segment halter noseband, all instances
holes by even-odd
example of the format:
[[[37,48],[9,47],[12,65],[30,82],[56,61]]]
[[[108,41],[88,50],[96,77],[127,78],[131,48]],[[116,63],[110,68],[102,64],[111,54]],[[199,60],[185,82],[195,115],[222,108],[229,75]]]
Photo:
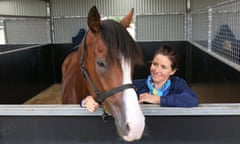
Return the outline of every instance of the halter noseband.
[[[83,41],[82,45],[82,49],[80,61],[80,68],[84,76],[88,82],[93,91],[96,96],[96,101],[101,104],[106,98],[113,95],[114,94],[124,90],[124,89],[133,88],[134,88],[135,91],[135,86],[132,84],[125,84],[118,87],[114,88],[113,89],[106,92],[102,92],[104,93],[98,91],[94,85],[84,66],[84,50],[86,45],[85,44],[86,38],[88,31],[84,36],[82,40]]]

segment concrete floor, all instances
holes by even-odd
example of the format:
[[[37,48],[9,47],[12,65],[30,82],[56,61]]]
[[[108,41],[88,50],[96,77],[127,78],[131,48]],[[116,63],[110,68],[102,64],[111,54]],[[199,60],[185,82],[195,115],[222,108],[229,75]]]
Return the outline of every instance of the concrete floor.
[[[200,103],[240,103],[240,84],[238,83],[229,83],[217,84],[205,83],[203,84],[192,84],[191,87],[193,90],[197,95]]]

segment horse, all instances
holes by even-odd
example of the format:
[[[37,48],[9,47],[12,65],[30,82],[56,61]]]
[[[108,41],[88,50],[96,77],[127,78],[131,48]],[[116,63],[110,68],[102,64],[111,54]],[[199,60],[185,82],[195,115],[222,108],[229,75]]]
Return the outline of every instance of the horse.
[[[95,5],[89,11],[87,21],[89,30],[86,33],[80,44],[78,50],[71,53],[67,56],[62,65],[62,104],[78,104],[90,93],[102,106],[114,119],[116,128],[119,136],[124,140],[129,142],[141,139],[145,126],[145,118],[142,112],[139,104],[137,95],[132,82],[132,78],[134,69],[134,65],[142,63],[142,54],[138,45],[126,30],[130,23],[133,15],[133,9],[119,22],[112,20],[101,20],[100,15]]]

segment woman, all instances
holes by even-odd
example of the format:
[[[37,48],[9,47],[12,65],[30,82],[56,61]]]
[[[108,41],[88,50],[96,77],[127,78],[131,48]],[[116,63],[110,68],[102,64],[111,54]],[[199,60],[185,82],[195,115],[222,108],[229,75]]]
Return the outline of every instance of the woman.
[[[177,76],[173,76],[177,70],[178,66],[179,57],[175,49],[171,47],[164,45],[156,51],[155,55],[154,55],[150,69],[150,74],[147,79],[135,80],[133,82],[136,88],[139,95],[139,103],[145,103],[160,104],[160,106],[173,107],[193,107],[198,105],[198,99],[194,92],[190,89],[185,80]],[[88,110],[92,112],[96,110],[99,106],[92,96],[87,96],[82,102],[82,106],[85,106]]]
[[[138,90],[137,91],[139,95],[139,102],[142,103],[147,103],[160,104],[160,106],[177,107],[193,107],[198,105],[198,99],[196,95],[194,93],[188,86],[186,82],[182,78],[175,76],[173,76],[177,70],[178,66],[179,57],[175,49],[171,47],[167,46],[162,46],[161,48],[157,50],[152,61],[151,68],[150,66],[150,71],[151,75],[149,75],[147,79],[141,80],[136,80],[135,79],[134,84]]]

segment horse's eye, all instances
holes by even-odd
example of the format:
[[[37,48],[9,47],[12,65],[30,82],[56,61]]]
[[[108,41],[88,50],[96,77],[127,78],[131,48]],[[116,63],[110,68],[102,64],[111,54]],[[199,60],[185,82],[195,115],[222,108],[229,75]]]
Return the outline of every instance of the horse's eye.
[[[105,63],[102,61],[98,61],[96,62],[99,67],[106,67]]]

